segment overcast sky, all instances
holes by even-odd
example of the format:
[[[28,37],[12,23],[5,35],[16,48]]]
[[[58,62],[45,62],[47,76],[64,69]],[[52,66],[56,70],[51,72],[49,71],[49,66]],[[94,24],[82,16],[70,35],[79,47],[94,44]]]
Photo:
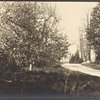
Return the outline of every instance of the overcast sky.
[[[86,20],[87,13],[91,11],[93,7],[95,7],[97,4],[97,2],[56,2],[56,5],[59,10],[60,16],[61,14],[62,21],[62,23],[61,21],[63,28],[64,26],[65,31],[68,36],[71,43],[73,43],[73,46],[70,47],[70,50],[73,54],[77,48],[77,44],[79,43],[79,28],[85,24]]]

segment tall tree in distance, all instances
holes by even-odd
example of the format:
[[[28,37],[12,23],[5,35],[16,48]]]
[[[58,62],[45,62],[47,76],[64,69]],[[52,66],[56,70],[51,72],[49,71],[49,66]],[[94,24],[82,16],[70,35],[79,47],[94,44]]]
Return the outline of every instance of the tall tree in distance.
[[[86,36],[85,34],[86,39],[87,43],[86,41],[87,45],[86,43],[87,47],[87,50],[88,60],[91,61],[91,45],[89,41],[88,40],[88,36],[87,35],[89,34],[90,26],[90,16],[91,18],[90,13],[87,14],[87,19],[85,31],[86,31]]]
[[[80,33],[80,46],[81,58],[85,61],[91,61],[91,46],[89,41],[88,40],[88,35],[90,28],[90,14],[88,13],[87,15],[86,22],[83,27],[81,27],[79,31]]]
[[[98,3],[96,7],[95,6],[91,14],[90,23],[87,34],[87,38],[92,48],[92,50],[93,48],[96,54],[96,60],[99,64],[100,60],[100,3]]]
[[[14,59],[14,60],[18,66],[28,66],[33,63],[35,64],[33,65],[40,67],[47,66],[51,66],[55,64],[57,62],[59,62],[62,57],[65,56],[68,51],[68,46],[67,37],[62,36],[62,34],[59,30],[59,23],[60,19],[55,8],[46,3],[34,2],[12,2],[8,3],[8,2],[3,5],[3,7],[4,11],[1,13],[0,22],[0,31],[2,35],[1,37],[1,41],[2,47],[7,54],[10,55],[10,59]]]

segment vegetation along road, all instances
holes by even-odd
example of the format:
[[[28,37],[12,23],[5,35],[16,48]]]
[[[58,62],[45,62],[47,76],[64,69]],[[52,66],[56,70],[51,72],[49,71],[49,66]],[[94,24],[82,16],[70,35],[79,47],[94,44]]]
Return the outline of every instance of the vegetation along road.
[[[83,65],[79,64],[62,64],[62,68],[63,67],[67,69],[74,70],[72,71],[77,71],[87,74],[94,76],[100,77],[100,70],[95,69],[87,67]]]

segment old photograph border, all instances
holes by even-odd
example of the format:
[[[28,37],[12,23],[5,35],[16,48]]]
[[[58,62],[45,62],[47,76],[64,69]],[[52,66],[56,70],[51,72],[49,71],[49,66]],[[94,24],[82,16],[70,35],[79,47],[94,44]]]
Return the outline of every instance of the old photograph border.
[[[56,95],[54,94],[48,93],[50,94],[46,93],[42,95],[41,96],[41,92],[40,94],[34,94],[34,96],[30,95],[22,94],[24,95],[12,95],[12,96],[8,94],[7,95],[1,94],[0,96],[0,100],[99,100],[100,98],[99,96],[92,96],[78,95],[80,96],[75,95],[71,95],[71,96],[61,93],[57,93]],[[69,2],[73,2],[71,3],[76,2],[100,2],[97,0],[86,0],[88,1],[82,0],[61,0],[63,1],[57,0],[53,0],[55,1],[49,0],[50,1],[42,0],[44,1],[36,0],[31,0],[33,1],[30,0],[30,2],[66,2],[64,3]],[[80,78],[81,80],[85,80],[84,79],[86,76],[88,77],[87,80],[91,78],[90,77],[89,78],[87,74],[84,78],[83,76],[83,79]],[[98,80],[98,77],[93,76],[94,81],[95,80]],[[59,69],[59,66],[56,66],[56,69],[57,67],[61,72],[61,76],[62,74],[62,72],[65,72]],[[45,69],[44,67],[44,70],[46,70],[47,74],[49,69]],[[75,80],[79,81],[77,79],[73,78],[73,82]],[[31,67],[31,63],[29,66],[31,70],[32,65]],[[12,0],[9,1],[9,0],[6,2],[12,2]],[[13,1],[16,2],[20,2],[16,0],[15,0]],[[59,84],[58,86],[54,86],[57,88],[58,87],[59,89]],[[41,72],[41,68],[40,71],[43,75],[44,73]],[[34,68],[36,72],[37,69]],[[74,74],[78,74],[76,73],[78,72],[74,73]],[[29,1],[27,0],[26,0],[27,2]],[[22,2],[23,2],[25,1],[20,1]],[[83,74],[81,75],[85,76]],[[83,65],[85,64],[84,62]],[[67,76],[66,79],[68,78]],[[0,2],[2,2],[1,0]],[[33,65],[33,62],[32,63]]]

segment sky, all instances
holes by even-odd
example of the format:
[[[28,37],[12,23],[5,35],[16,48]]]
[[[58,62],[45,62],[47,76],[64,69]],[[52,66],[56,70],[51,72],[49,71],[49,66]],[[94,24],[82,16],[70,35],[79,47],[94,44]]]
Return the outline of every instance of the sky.
[[[72,45],[70,47],[70,51],[71,53],[75,53],[75,50],[76,52],[78,46],[76,45],[79,44],[79,28],[85,26],[83,25],[87,22],[86,21],[87,14],[91,12],[93,8],[97,5],[98,2],[57,2],[55,3],[57,7],[57,8],[62,20],[61,21],[61,26],[63,27],[64,31],[64,33],[68,35],[69,41]]]

